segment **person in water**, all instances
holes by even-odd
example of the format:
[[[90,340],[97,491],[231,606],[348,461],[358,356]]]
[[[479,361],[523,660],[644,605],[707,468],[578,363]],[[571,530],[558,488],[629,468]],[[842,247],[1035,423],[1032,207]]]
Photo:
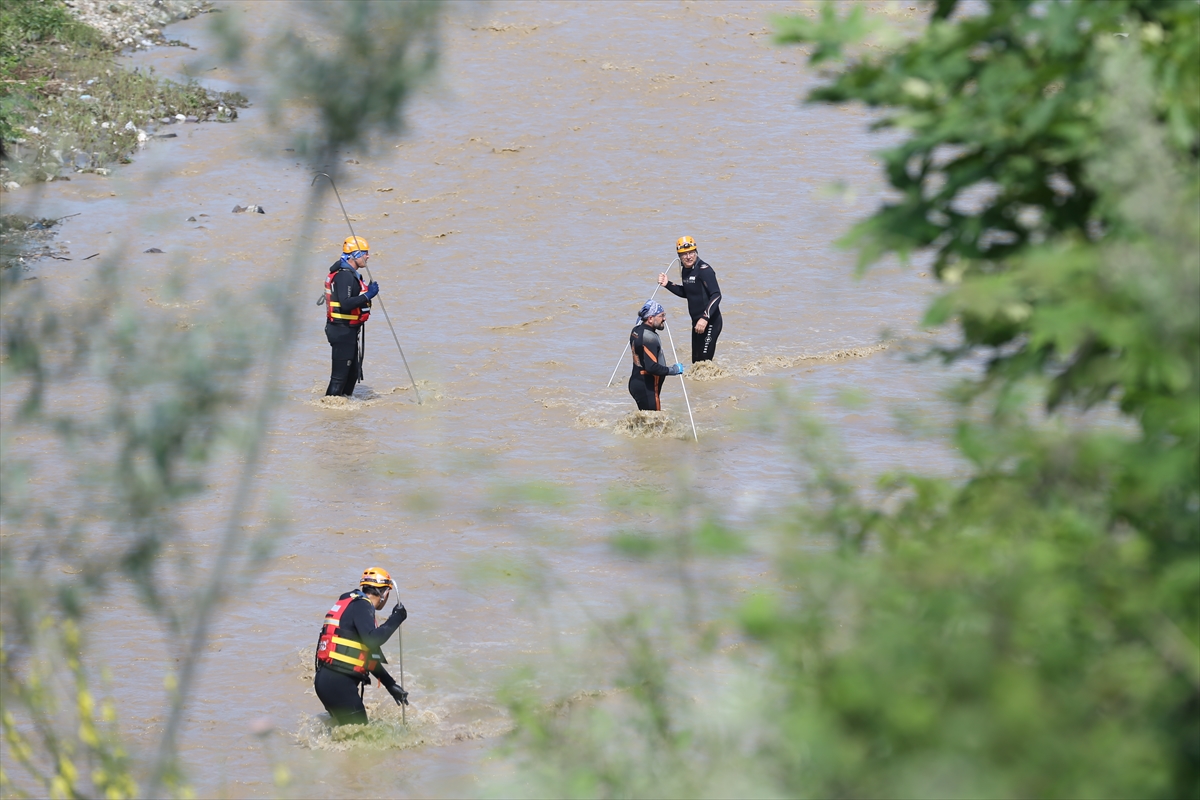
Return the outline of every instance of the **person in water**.
[[[382,645],[392,636],[407,617],[407,611],[398,599],[388,619],[376,628],[375,612],[383,608],[395,584],[386,570],[374,566],[364,571],[358,589],[343,594],[326,614],[317,643],[314,687],[317,695],[330,715],[335,725],[366,724],[368,720],[362,695],[373,674],[398,704],[408,705],[408,694],[382,666],[386,661],[382,653]]]
[[[638,314],[639,321],[630,334],[630,346],[633,362],[628,388],[640,411],[661,411],[660,392],[664,376],[683,375],[684,365],[680,363],[667,367],[658,332],[665,328],[665,311],[662,305],[653,300],[647,300]]]
[[[676,250],[681,263],[681,285],[677,285],[668,280],[666,273],[659,273],[658,284],[675,295],[686,298],[693,328],[692,335],[692,363],[714,359],[717,341],[724,326],[719,306],[721,299],[721,294],[713,267],[699,258],[695,240],[688,235],[677,239]]]
[[[367,267],[369,256],[368,242],[361,237],[351,236],[344,240],[342,258],[330,266],[325,282],[325,303],[327,311],[326,335],[332,351],[331,375],[325,396],[352,396],[355,385],[361,377],[365,342],[365,324],[370,315],[371,301],[379,292],[378,282],[366,283],[358,271]]]

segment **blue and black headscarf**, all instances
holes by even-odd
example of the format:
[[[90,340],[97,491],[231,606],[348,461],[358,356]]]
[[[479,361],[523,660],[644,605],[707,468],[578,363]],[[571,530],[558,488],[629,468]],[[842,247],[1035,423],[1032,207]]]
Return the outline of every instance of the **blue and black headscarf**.
[[[664,307],[659,303],[652,299],[648,299],[638,313],[639,319],[643,321],[654,316],[665,313]]]

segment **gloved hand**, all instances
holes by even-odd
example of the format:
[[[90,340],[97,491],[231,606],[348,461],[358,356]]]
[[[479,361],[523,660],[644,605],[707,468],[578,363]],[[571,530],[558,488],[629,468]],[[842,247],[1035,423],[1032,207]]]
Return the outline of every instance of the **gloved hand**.
[[[386,689],[396,702],[399,705],[409,705],[408,698],[408,694],[399,683],[386,687]]]
[[[368,299],[373,299],[379,292],[379,284],[375,281],[371,281],[368,286],[367,290],[365,294]]]
[[[389,617],[394,617],[399,616],[402,622],[408,616],[405,608],[401,602],[398,599]]]
[[[673,370],[675,371],[671,374],[683,376],[685,369],[683,362],[678,362],[674,365]]]

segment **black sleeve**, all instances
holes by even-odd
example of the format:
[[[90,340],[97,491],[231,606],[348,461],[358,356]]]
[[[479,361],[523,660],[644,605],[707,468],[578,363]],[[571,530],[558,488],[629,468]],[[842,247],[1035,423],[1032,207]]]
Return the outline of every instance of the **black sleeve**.
[[[380,662],[371,673],[385,688],[395,685],[397,682],[394,677],[390,675]]]
[[[333,283],[334,297],[340,304],[340,309],[347,310],[357,308],[369,303],[368,297],[361,293],[360,281],[354,277],[354,273],[348,269],[342,269],[335,275]]]
[[[362,643],[373,653],[382,653],[382,646],[395,632],[407,616],[407,611],[401,606],[402,610],[400,614],[388,618],[383,625],[376,627],[374,609],[369,601],[357,600],[348,606],[342,617],[342,627],[345,629],[353,627],[353,632]],[[381,662],[371,673],[386,687],[396,684],[395,679],[386,671]]]
[[[700,268],[699,275],[699,279],[703,283],[705,291],[709,298],[708,303],[703,313],[703,317],[707,319],[718,312],[721,296],[714,269],[706,265]]]
[[[660,376],[668,376],[672,374],[671,367],[674,365],[666,365],[660,338],[653,331],[646,329],[642,335],[642,351],[644,355],[642,362],[642,368],[648,373]]]
[[[683,286],[668,281],[667,285],[663,287],[673,294],[680,297],[687,297]]]

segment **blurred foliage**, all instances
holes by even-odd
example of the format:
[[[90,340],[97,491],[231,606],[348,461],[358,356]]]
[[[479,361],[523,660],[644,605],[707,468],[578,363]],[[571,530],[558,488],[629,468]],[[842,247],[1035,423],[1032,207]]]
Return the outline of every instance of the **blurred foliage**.
[[[164,287],[157,303],[148,303],[142,287],[134,293],[112,258],[93,273],[91,292],[75,302],[61,296],[51,309],[18,269],[3,270],[0,381],[5,399],[0,472],[0,520],[4,529],[0,554],[0,692],[4,699],[3,728],[15,762],[0,769],[5,795],[68,797],[92,796],[127,797],[136,794],[134,762],[122,744],[113,701],[96,693],[106,665],[100,653],[112,648],[92,609],[103,598],[128,592],[167,641],[157,668],[167,681],[165,703],[178,713],[201,657],[207,620],[224,594],[256,578],[281,531],[271,523],[251,533],[241,528],[245,499],[227,497],[231,522],[212,562],[196,563],[191,532],[181,519],[185,509],[208,491],[217,463],[230,458],[245,459],[249,485],[265,421],[261,411],[274,397],[246,390],[252,371],[263,368],[241,344],[260,325],[231,304],[209,319],[196,318],[190,305],[166,301],[173,290]],[[179,720],[172,720],[161,735],[168,748],[148,762],[157,790],[184,791],[184,778],[172,748]],[[188,656],[181,667],[167,654]]]
[[[36,665],[21,665],[30,671],[28,679],[15,679],[6,642],[0,637],[0,684],[4,691],[6,706],[0,721],[12,760],[22,767],[48,797],[68,798],[95,793],[111,798],[133,798],[137,790],[126,753],[115,725],[117,718],[114,703],[106,698],[97,705],[78,654],[83,644],[77,619],[69,617],[62,622],[60,631],[33,628],[37,642],[30,649],[41,657]],[[73,681],[75,708],[66,714],[75,724],[77,739],[58,727],[61,695],[53,690],[53,677],[65,665]],[[10,784],[8,775],[0,768],[0,785],[7,796],[34,796]],[[18,722],[17,715],[29,714],[37,732],[29,735]],[[81,774],[78,765],[81,759],[91,768],[90,773]],[[30,644],[24,635],[21,644]]]
[[[1146,213],[1175,230],[1195,209],[1195,173],[1200,131],[1200,12],[1191,0],[995,4],[951,22],[955,2],[940,2],[921,40],[879,56],[862,55],[809,97],[819,102],[860,102],[882,110],[876,128],[904,130],[904,141],[883,153],[887,180],[899,196],[854,229],[848,241],[859,248],[864,266],[887,254],[933,251],[936,274],[949,286],[961,286],[931,308],[927,322],[937,326],[958,315],[963,333],[961,347],[946,354],[950,358],[990,348],[989,374],[1004,382],[1047,373],[1056,377],[1052,402],[1069,397],[1090,402],[1106,398],[1120,383],[1127,413],[1144,412],[1137,390],[1157,391],[1157,382],[1182,373],[1154,352],[1128,348],[1121,326],[1101,325],[1115,310],[1075,295],[1094,270],[1073,281],[1078,270],[1060,267],[1066,274],[1045,277],[1041,268],[1059,256],[1049,248],[1044,262],[1014,270],[1013,256],[1030,254],[1037,244],[1075,250],[1126,233],[1151,237],[1157,233]],[[1161,121],[1164,142],[1144,144],[1137,167],[1155,170],[1150,175],[1116,175],[1108,157],[1114,144],[1130,135],[1110,115],[1113,88],[1126,87],[1136,76],[1108,77],[1103,67],[1117,50],[1136,53],[1151,77],[1128,102],[1126,126],[1148,117]],[[779,42],[814,42],[813,63],[826,64],[842,53],[850,36],[866,36],[870,28],[859,9],[844,21],[829,4],[817,21],[796,17],[777,20]],[[1131,218],[1122,192],[1143,178],[1171,181],[1178,170],[1184,177],[1175,208],[1144,208]],[[1171,291],[1189,289],[1186,274]],[[1153,181],[1142,181],[1143,191],[1159,191]]]
[[[217,612],[223,603],[258,581],[283,531],[278,521],[284,499],[272,500],[262,519],[252,513],[262,450],[297,322],[296,289],[310,262],[306,246],[326,191],[324,181],[310,192],[297,242],[287,264],[248,301],[184,302],[189,264],[166,276],[161,285],[133,284],[117,244],[92,274],[72,277],[80,296],[57,293],[53,302],[18,268],[0,269],[0,391],[4,398],[0,440],[0,683],[5,753],[0,770],[0,791],[4,796],[57,797],[188,796],[187,765],[177,748]],[[371,77],[334,86],[337,97],[321,107],[338,119],[325,119],[309,141],[319,153],[355,141],[375,123],[399,127],[411,83],[433,67],[432,55],[416,70],[385,46],[409,39],[432,42],[427,4],[341,4],[357,27],[334,29],[328,52],[320,67],[343,77],[370,63]],[[114,652],[99,603],[115,595],[127,615],[158,623],[140,647],[165,689],[153,752],[129,752],[107,690],[136,672],[121,654],[110,677],[104,659]],[[218,531],[192,531],[185,522],[198,503],[225,517]],[[312,75],[281,56],[271,66],[281,85],[295,81],[308,91]],[[287,767],[267,751],[278,791],[290,783]],[[411,22],[402,34],[379,19]],[[544,486],[529,495],[554,501]]]
[[[343,146],[367,146],[373,133],[397,134],[404,130],[403,110],[414,89],[432,76],[439,58],[441,14],[445,11],[440,0],[410,0],[404,3],[387,0],[362,0],[358,2],[306,4],[290,17],[287,26],[274,34],[267,50],[267,68],[276,80],[271,94],[271,112],[276,124],[285,125],[296,138],[296,152],[320,158]],[[247,52],[246,37],[229,15],[221,15],[213,23],[221,39],[227,59],[240,60]],[[318,111],[315,127],[283,117],[291,105],[310,107]]]
[[[955,393],[962,407],[953,442],[968,468],[957,481],[908,473],[888,475],[865,493],[821,423],[783,394],[761,421],[764,435],[786,436],[806,470],[791,508],[767,521],[772,572],[747,600],[706,585],[708,614],[690,621],[679,602],[656,600],[657,614],[630,614],[585,656],[612,668],[600,700],[547,703],[528,680],[515,682],[509,701],[520,724],[508,745],[524,770],[510,788],[544,796],[1029,797],[1200,797],[1200,118],[1200,8],[1194,2],[1105,2],[930,4],[925,30],[906,39],[886,35],[862,8],[828,3],[817,18],[776,19],[780,42],[812,45],[812,61],[829,69],[812,102],[865,102],[903,138],[883,155],[893,195],[849,236],[866,266],[889,255],[931,254],[944,291],[931,305],[926,325],[959,325],[960,344],[936,352],[946,360],[979,359],[985,367]],[[679,548],[646,525],[616,533],[614,546],[629,554],[694,564],[700,547]],[[686,528],[696,545],[714,534],[694,513]]]

